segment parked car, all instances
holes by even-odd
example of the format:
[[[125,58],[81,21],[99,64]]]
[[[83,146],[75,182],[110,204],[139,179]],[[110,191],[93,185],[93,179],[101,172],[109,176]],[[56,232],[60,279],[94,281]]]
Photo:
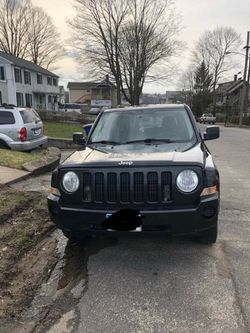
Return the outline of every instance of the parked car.
[[[97,115],[101,112],[101,108],[96,107],[92,107],[91,109],[90,107],[89,114],[95,115]]]
[[[216,120],[216,118],[217,117],[213,116],[214,115],[210,113],[207,113],[203,114],[200,118],[200,123],[207,124],[205,123],[211,124],[215,124]]]
[[[8,107],[4,107],[0,106],[0,148],[9,148],[14,150],[23,151],[29,151],[43,145],[47,143],[47,137],[43,133],[43,124],[38,114],[34,109],[26,108]]]
[[[194,235],[202,242],[210,244],[215,242],[217,237],[217,223],[219,208],[219,173],[207,148],[204,141],[219,138],[219,126],[208,126],[204,135],[200,133],[191,110],[187,105],[156,105],[145,107],[134,107],[105,110],[99,115],[94,123],[86,141],[81,133],[75,133],[72,140],[82,147],[61,164],[52,174],[51,191],[48,197],[48,206],[51,219],[63,232],[66,237],[72,239],[88,235],[113,232],[117,233],[126,232],[147,234],[151,233],[179,235]]]

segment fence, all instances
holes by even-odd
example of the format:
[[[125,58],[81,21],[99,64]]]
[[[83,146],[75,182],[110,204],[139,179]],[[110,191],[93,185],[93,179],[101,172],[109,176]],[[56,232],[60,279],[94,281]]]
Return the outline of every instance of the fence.
[[[218,122],[222,122],[226,125],[224,126],[237,125],[239,124],[240,110],[240,108],[238,104],[236,104],[232,106],[228,105],[226,105],[219,107],[217,105],[216,110],[216,121]],[[250,113],[245,113],[243,114],[242,123],[243,125],[250,126]]]
[[[41,110],[37,110],[42,120],[49,121],[63,122],[72,123],[77,123],[86,124],[91,123],[95,120],[96,116],[83,113],[73,112],[50,111]]]

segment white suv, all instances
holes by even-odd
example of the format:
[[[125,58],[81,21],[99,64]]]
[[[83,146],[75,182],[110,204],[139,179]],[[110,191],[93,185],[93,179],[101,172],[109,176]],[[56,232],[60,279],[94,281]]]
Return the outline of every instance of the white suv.
[[[14,150],[23,151],[29,151],[33,149],[43,145],[47,143],[48,139],[43,133],[43,124],[38,114],[34,109],[24,108],[20,108],[8,106],[0,106],[0,148],[9,148]]]

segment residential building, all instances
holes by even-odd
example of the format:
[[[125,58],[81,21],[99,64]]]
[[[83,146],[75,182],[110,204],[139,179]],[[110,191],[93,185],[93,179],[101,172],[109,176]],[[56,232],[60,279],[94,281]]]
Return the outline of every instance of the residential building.
[[[106,76],[105,79],[100,82],[68,82],[69,96],[69,103],[75,103],[86,104],[92,107],[116,107],[117,105],[116,90],[116,86],[110,81],[108,76]]]
[[[143,94],[142,95],[142,104],[166,104],[166,95],[164,94],[155,94],[145,93]]]
[[[31,62],[0,51],[0,104],[6,103],[15,105],[19,107],[25,106],[37,109],[52,110],[58,110],[59,89],[58,82],[59,77],[55,74]]]
[[[241,99],[243,88],[243,80],[241,79],[237,79],[237,75],[235,75],[233,81],[224,82],[219,84],[216,90],[216,105],[222,107],[224,106],[228,108],[228,107],[234,112],[238,113],[240,109]],[[246,99],[246,104],[244,109],[244,113],[248,116],[250,116],[250,90],[248,86],[247,93],[248,97]]]
[[[166,103],[169,104],[186,103],[186,96],[184,91],[166,91]]]

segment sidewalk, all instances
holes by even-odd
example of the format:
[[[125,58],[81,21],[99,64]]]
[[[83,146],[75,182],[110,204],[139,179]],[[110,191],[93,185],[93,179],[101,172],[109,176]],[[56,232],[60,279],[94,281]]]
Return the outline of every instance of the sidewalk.
[[[14,182],[18,181],[29,176],[30,174],[30,172],[25,171],[12,168],[11,168],[0,166],[0,184],[10,184]]]

